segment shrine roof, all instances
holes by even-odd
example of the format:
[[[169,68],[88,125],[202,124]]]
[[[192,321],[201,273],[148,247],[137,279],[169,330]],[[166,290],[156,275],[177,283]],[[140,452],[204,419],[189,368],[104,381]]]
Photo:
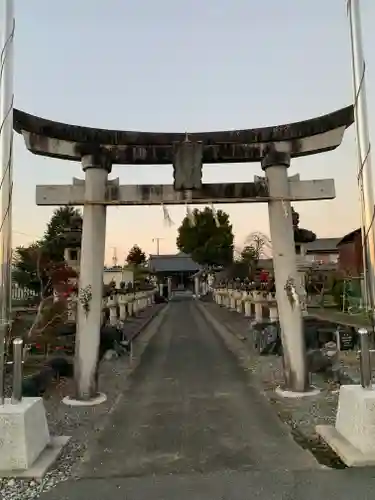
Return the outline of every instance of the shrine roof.
[[[192,272],[200,270],[200,265],[193,261],[190,256],[181,252],[181,253],[174,255],[150,255],[149,262],[149,270],[156,273],[161,272]]]
[[[271,143],[289,143],[292,157],[317,153],[334,149],[340,144],[345,130],[354,122],[353,106],[349,106],[328,114],[303,121],[268,127],[249,129],[202,132],[187,132],[173,133],[111,130],[73,125],[45,119],[14,109],[14,130],[24,136],[27,147],[32,153],[48,156],[79,161],[83,154],[89,154],[90,149],[101,147],[111,152],[113,163],[150,164],[172,164],[174,145],[185,141],[200,142],[204,145],[203,163],[217,163],[251,161],[259,161],[264,153],[264,148]]]

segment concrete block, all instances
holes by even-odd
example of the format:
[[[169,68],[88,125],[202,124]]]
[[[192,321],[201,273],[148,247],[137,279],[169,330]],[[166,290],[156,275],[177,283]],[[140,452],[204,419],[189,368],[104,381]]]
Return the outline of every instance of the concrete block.
[[[341,434],[337,430],[334,426],[328,425],[320,425],[316,427],[316,432],[340,458],[348,467],[371,467],[375,466],[375,453],[367,453],[365,454],[355,447]]]
[[[344,436],[352,445],[359,449],[362,453],[375,452],[375,391],[363,389],[360,385],[347,385],[340,388],[339,400],[335,426],[338,432]]]
[[[64,447],[69,441],[71,437],[60,436],[55,437],[51,437],[50,442],[35,461],[28,469],[14,470],[0,470],[0,478],[12,478],[35,479],[42,479],[60,455]]]
[[[4,405],[0,406],[0,470],[24,470],[30,468],[50,442],[50,437],[42,398],[25,398],[18,404],[12,405],[9,399],[6,399]]]
[[[348,466],[362,466],[367,465],[371,466],[375,464],[375,391],[363,389],[360,385],[347,385],[340,388],[338,408],[336,418],[335,427],[329,426],[318,426],[316,430],[319,435],[323,438]]]

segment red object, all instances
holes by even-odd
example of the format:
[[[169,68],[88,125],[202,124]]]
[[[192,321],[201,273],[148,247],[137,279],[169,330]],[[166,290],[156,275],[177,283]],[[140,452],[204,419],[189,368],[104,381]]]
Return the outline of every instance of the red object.
[[[260,281],[263,282],[267,282],[269,278],[269,273],[267,271],[263,270],[262,270],[260,274]]]

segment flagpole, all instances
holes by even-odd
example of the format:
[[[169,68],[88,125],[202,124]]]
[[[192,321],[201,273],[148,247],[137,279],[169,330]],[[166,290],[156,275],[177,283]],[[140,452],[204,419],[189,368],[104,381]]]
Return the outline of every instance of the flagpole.
[[[363,236],[362,236],[364,247],[364,270],[366,274],[365,281],[367,289],[367,300],[374,316],[375,312],[375,220],[371,155],[371,148],[369,132],[367,107],[366,86],[365,78],[366,68],[363,51],[360,5],[360,0],[347,0],[347,11],[350,28],[350,35],[352,59],[353,86],[354,96],[354,113],[358,154],[358,181],[360,194],[361,210],[361,217]]]
[[[0,90],[0,148],[1,178],[0,184],[1,196],[0,236],[1,258],[0,306],[0,405],[4,404],[4,375],[5,341],[11,325],[11,279],[12,257],[12,201],[13,179],[13,158],[12,154],[13,144],[13,85],[14,29],[15,25],[14,12],[14,0],[2,0],[1,25]]]

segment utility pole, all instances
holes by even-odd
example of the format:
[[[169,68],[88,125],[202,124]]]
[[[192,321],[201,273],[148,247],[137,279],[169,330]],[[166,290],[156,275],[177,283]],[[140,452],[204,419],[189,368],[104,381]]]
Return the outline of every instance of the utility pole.
[[[118,263],[117,252],[117,247],[112,247],[113,249],[113,254],[112,259],[113,267],[117,267]]]
[[[366,68],[363,50],[360,5],[360,0],[347,0],[347,14],[349,19],[352,65],[354,104],[354,113],[358,155],[358,183],[361,207],[361,225],[364,260],[363,264],[365,276],[367,306],[375,316],[375,246],[374,203],[372,169],[371,160],[371,148],[369,131],[365,76]]]
[[[157,255],[160,255],[160,241],[164,238],[157,237],[159,238],[154,238],[153,237],[152,242],[156,242],[156,249]]]
[[[1,262],[0,303],[0,405],[4,404],[4,374],[5,340],[11,326],[11,280],[12,258],[12,202],[13,180],[13,104],[14,98],[13,83],[14,33],[15,25],[13,0],[3,0],[1,4],[1,13],[2,25],[0,31],[1,35],[0,112],[0,160],[2,173],[1,178],[1,207],[0,230]]]

